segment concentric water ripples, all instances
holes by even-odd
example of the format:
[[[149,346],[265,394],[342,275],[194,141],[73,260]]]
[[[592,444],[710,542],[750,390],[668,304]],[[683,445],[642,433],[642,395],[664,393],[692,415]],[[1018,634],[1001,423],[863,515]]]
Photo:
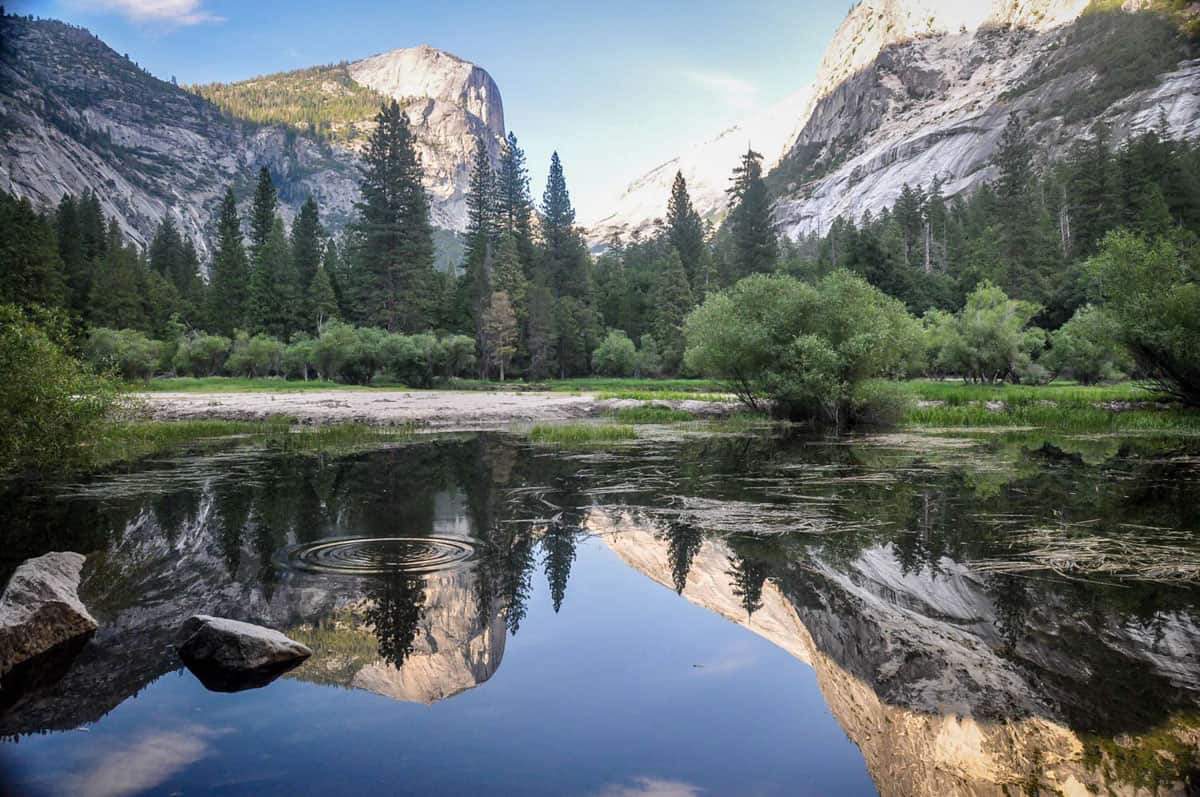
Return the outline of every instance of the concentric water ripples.
[[[398,573],[424,574],[454,569],[466,565],[475,555],[475,547],[467,540],[439,537],[344,537],[332,538],[285,548],[276,555],[276,563],[284,568],[309,573],[343,575],[372,575]]]

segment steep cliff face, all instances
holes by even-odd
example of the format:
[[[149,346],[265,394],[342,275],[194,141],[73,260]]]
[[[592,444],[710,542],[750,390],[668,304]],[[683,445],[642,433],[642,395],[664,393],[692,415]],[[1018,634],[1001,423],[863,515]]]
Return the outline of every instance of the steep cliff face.
[[[894,2],[862,2],[842,26],[821,68],[815,100],[802,129],[770,179],[778,200],[775,219],[780,230],[792,237],[825,230],[837,216],[856,217],[891,206],[905,184],[926,186],[940,178],[947,196],[969,191],[995,176],[992,161],[1010,113],[1022,116],[1044,162],[1062,157],[1074,141],[1094,134],[1097,123],[1108,127],[1115,142],[1152,127],[1164,127],[1172,136],[1200,136],[1200,61],[1188,58],[1189,48],[1175,34],[1172,21],[1155,13],[1106,12],[1079,16],[1087,2],[995,2],[975,16],[931,17],[928,31],[914,30],[911,14],[898,15]],[[1129,62],[1126,52],[1138,46],[1152,50],[1154,56]]]
[[[246,202],[257,169],[267,165],[278,183],[283,215],[289,220],[310,193],[320,203],[323,220],[335,231],[349,219],[358,195],[359,165],[358,144],[321,141],[280,124],[259,123],[233,118],[211,103],[172,84],[158,80],[84,30],[57,22],[4,17],[0,22],[0,130],[0,187],[45,207],[56,203],[64,195],[94,190],[133,242],[145,245],[162,217],[171,213],[204,255],[208,255],[214,212],[226,187],[231,183]],[[351,65],[355,78],[381,94],[401,100],[415,127],[436,226],[458,230],[465,225],[464,191],[476,139],[482,136],[494,154],[505,131],[499,90],[484,70],[433,48],[423,47],[385,54]]]
[[[939,178],[947,195],[968,191],[995,176],[991,163],[1008,116],[1015,111],[1026,120],[1043,162],[1061,157],[1076,139],[1093,135],[1098,123],[1108,127],[1114,142],[1159,125],[1175,136],[1200,137],[1200,59],[1178,31],[1179,16],[1200,15],[1200,4],[1193,4],[1171,17],[1158,13],[1159,1],[1126,2],[1123,9],[1091,13],[1089,0],[863,0],[852,9],[828,46],[805,104],[778,109],[791,117],[773,119],[774,129],[790,131],[780,153],[765,152],[777,228],[791,238],[825,230],[837,216],[858,217],[892,205],[905,184],[926,186]],[[708,152],[706,168],[719,179],[698,183],[692,199],[715,220],[726,209],[723,192],[740,151]],[[660,181],[642,202],[614,201],[616,212],[596,226],[599,231],[647,227],[643,206],[656,199],[661,216],[669,193]],[[656,176],[653,172],[630,186],[627,197]]]
[[[967,566],[945,559],[934,569],[905,570],[888,545],[867,548],[847,563],[815,557],[784,582],[768,581],[763,587],[760,607],[749,616],[732,580],[733,554],[721,540],[709,538],[694,556],[682,596],[753,631],[813,668],[826,702],[850,738],[860,747],[876,785],[883,795],[1003,795],[1027,789],[1041,793],[1138,795],[1188,793],[1188,785],[1169,776],[1158,785],[1103,758],[1101,737],[1114,733],[1125,754],[1171,755],[1146,748],[1172,739],[1188,747],[1200,745],[1194,725],[1167,718],[1145,742],[1135,724],[1115,729],[1097,724],[1087,705],[1113,710],[1122,696],[1102,687],[1103,672],[1136,670],[1140,689],[1200,691],[1200,674],[1193,653],[1200,641],[1197,617],[1170,611],[1145,622],[1102,612],[1080,613],[1048,597],[1024,617],[1016,642],[999,638],[994,630],[1004,624],[997,594]],[[597,508],[588,517],[588,526],[626,563],[673,590],[672,558],[663,530],[635,516]],[[1131,699],[1150,702],[1149,691]],[[1158,641],[1146,645],[1149,627]]]

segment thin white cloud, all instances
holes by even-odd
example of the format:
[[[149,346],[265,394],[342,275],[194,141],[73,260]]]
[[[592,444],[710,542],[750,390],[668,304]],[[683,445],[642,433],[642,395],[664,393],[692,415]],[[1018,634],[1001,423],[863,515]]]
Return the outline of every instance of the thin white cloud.
[[[613,784],[603,787],[594,797],[699,797],[704,791],[698,787],[685,782],[643,776],[633,778],[630,782]]]
[[[61,785],[65,787],[63,792],[84,797],[126,797],[152,790],[210,753],[209,739],[224,732],[200,725],[191,725],[173,731],[145,732],[121,746],[106,750],[93,767],[85,771],[65,776]]]
[[[224,18],[210,13],[204,6],[206,0],[80,0],[79,5],[86,9],[94,11],[117,13],[135,22],[166,25],[173,27],[187,26],[215,22],[223,22]]]
[[[728,107],[742,111],[753,109],[761,104],[762,93],[759,87],[750,81],[727,74],[686,69],[681,72],[687,81],[711,94],[715,98]]]

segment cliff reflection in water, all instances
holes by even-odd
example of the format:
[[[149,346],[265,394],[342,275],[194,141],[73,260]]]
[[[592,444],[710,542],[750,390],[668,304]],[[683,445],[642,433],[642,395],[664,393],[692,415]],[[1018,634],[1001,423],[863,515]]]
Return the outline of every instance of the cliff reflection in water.
[[[535,579],[544,579],[555,612],[571,602],[571,575],[580,541],[597,536],[623,562],[692,602],[750,629],[813,668],[831,712],[862,751],[875,785],[884,794],[988,794],[1017,789],[1185,792],[1195,775],[1200,739],[1200,616],[1195,585],[1139,581],[1134,561],[1122,580],[986,566],[1002,562],[1037,562],[1025,532],[1141,537],[1200,530],[1200,460],[1183,444],[888,437],[850,440],[779,440],[768,435],[691,437],[596,453],[565,455],[497,435],[436,439],[340,458],[239,453],[175,462],[154,471],[108,477],[61,494],[3,502],[11,562],[50,548],[73,548],[91,553],[83,595],[102,627],[60,682],[25,696],[0,719],[0,734],[24,734],[93,722],[178,664],[169,646],[180,621],[199,611],[269,624],[312,646],[315,656],[287,677],[366,690],[397,700],[433,703],[480,685],[497,673],[510,635],[519,637]],[[425,574],[406,572],[358,576],[298,572],[276,565],[280,550],[330,537],[424,536],[469,542],[476,556],[456,567]]]

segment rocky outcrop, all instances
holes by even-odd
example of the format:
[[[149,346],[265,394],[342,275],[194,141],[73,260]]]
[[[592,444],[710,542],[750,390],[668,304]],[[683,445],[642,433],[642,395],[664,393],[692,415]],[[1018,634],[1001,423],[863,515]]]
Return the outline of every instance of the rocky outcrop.
[[[469,184],[471,163],[478,141],[485,144],[494,164],[498,163],[505,132],[503,107],[499,88],[486,70],[448,53],[426,46],[384,53],[350,64],[348,70],[353,80],[399,102],[414,126],[418,149],[426,175],[426,184],[432,199],[435,224],[453,230],[464,230],[467,222],[465,197]]]
[[[1081,19],[1089,0],[865,0],[855,4],[831,40],[811,86],[774,108],[657,167],[631,184],[590,231],[592,243],[647,228],[664,213],[675,170],[683,170],[695,206],[714,223],[724,215],[730,174],[749,143],[762,153],[774,199],[776,229],[792,238],[827,230],[837,216],[857,218],[893,205],[905,184],[927,187],[938,178],[947,196],[968,192],[994,177],[992,162],[1005,123],[1013,111],[1025,117],[1043,162],[1061,158],[1076,139],[1093,135],[1099,123],[1109,129],[1111,142],[1163,125],[1172,136],[1200,138],[1200,63],[1183,48],[1165,48],[1135,66],[1110,62],[1111,37],[1141,35],[1157,24],[1173,24],[1155,12],[1153,2],[1124,3],[1124,8]]]
[[[218,691],[235,691],[263,686],[312,655],[311,649],[275,630],[249,623],[204,615],[193,615],[180,628],[178,650],[180,658],[211,689]]]
[[[309,194],[317,198],[325,225],[336,232],[353,214],[360,175],[358,144],[325,142],[279,125],[261,125],[230,117],[208,101],[169,82],[159,80],[85,30],[58,22],[5,16],[0,23],[0,129],[0,189],[30,199],[37,207],[51,207],[65,195],[95,190],[106,214],[116,218],[128,238],[145,247],[163,216],[172,215],[182,231],[196,242],[203,263],[208,261],[218,204],[227,186],[233,185],[243,205],[248,205],[258,168],[268,167],[279,188],[282,215],[289,222]],[[504,133],[500,91],[483,70],[445,53],[425,47],[385,54],[350,65],[362,80],[383,94],[399,98],[411,118],[425,169],[435,226],[461,230],[466,220],[464,193],[476,138],[482,137],[494,154]]]
[[[933,13],[925,19],[892,0],[867,0],[851,11],[821,65],[812,104],[792,144],[769,178],[777,199],[774,218],[779,229],[792,238],[826,230],[836,217],[859,218],[891,206],[906,184],[927,187],[937,178],[947,196],[968,192],[994,177],[993,159],[1008,117],[1015,112],[1027,122],[1043,163],[1062,158],[1075,140],[1093,135],[1099,123],[1108,129],[1114,142],[1154,127],[1165,127],[1170,135],[1191,138],[1200,135],[1199,61],[1184,59],[1184,51],[1160,56],[1159,72],[1124,76],[1121,84],[1101,76],[1126,67],[1106,65],[1109,36],[1137,35],[1130,26],[1171,26],[1165,18],[1149,13],[1133,17],[1117,11],[1076,21],[1088,3],[1077,0],[1044,0],[963,4],[958,12]]]
[[[52,552],[24,562],[14,572],[0,600],[0,675],[4,675],[18,665],[95,631],[98,624],[79,599],[78,590],[85,557],[74,552]]]

